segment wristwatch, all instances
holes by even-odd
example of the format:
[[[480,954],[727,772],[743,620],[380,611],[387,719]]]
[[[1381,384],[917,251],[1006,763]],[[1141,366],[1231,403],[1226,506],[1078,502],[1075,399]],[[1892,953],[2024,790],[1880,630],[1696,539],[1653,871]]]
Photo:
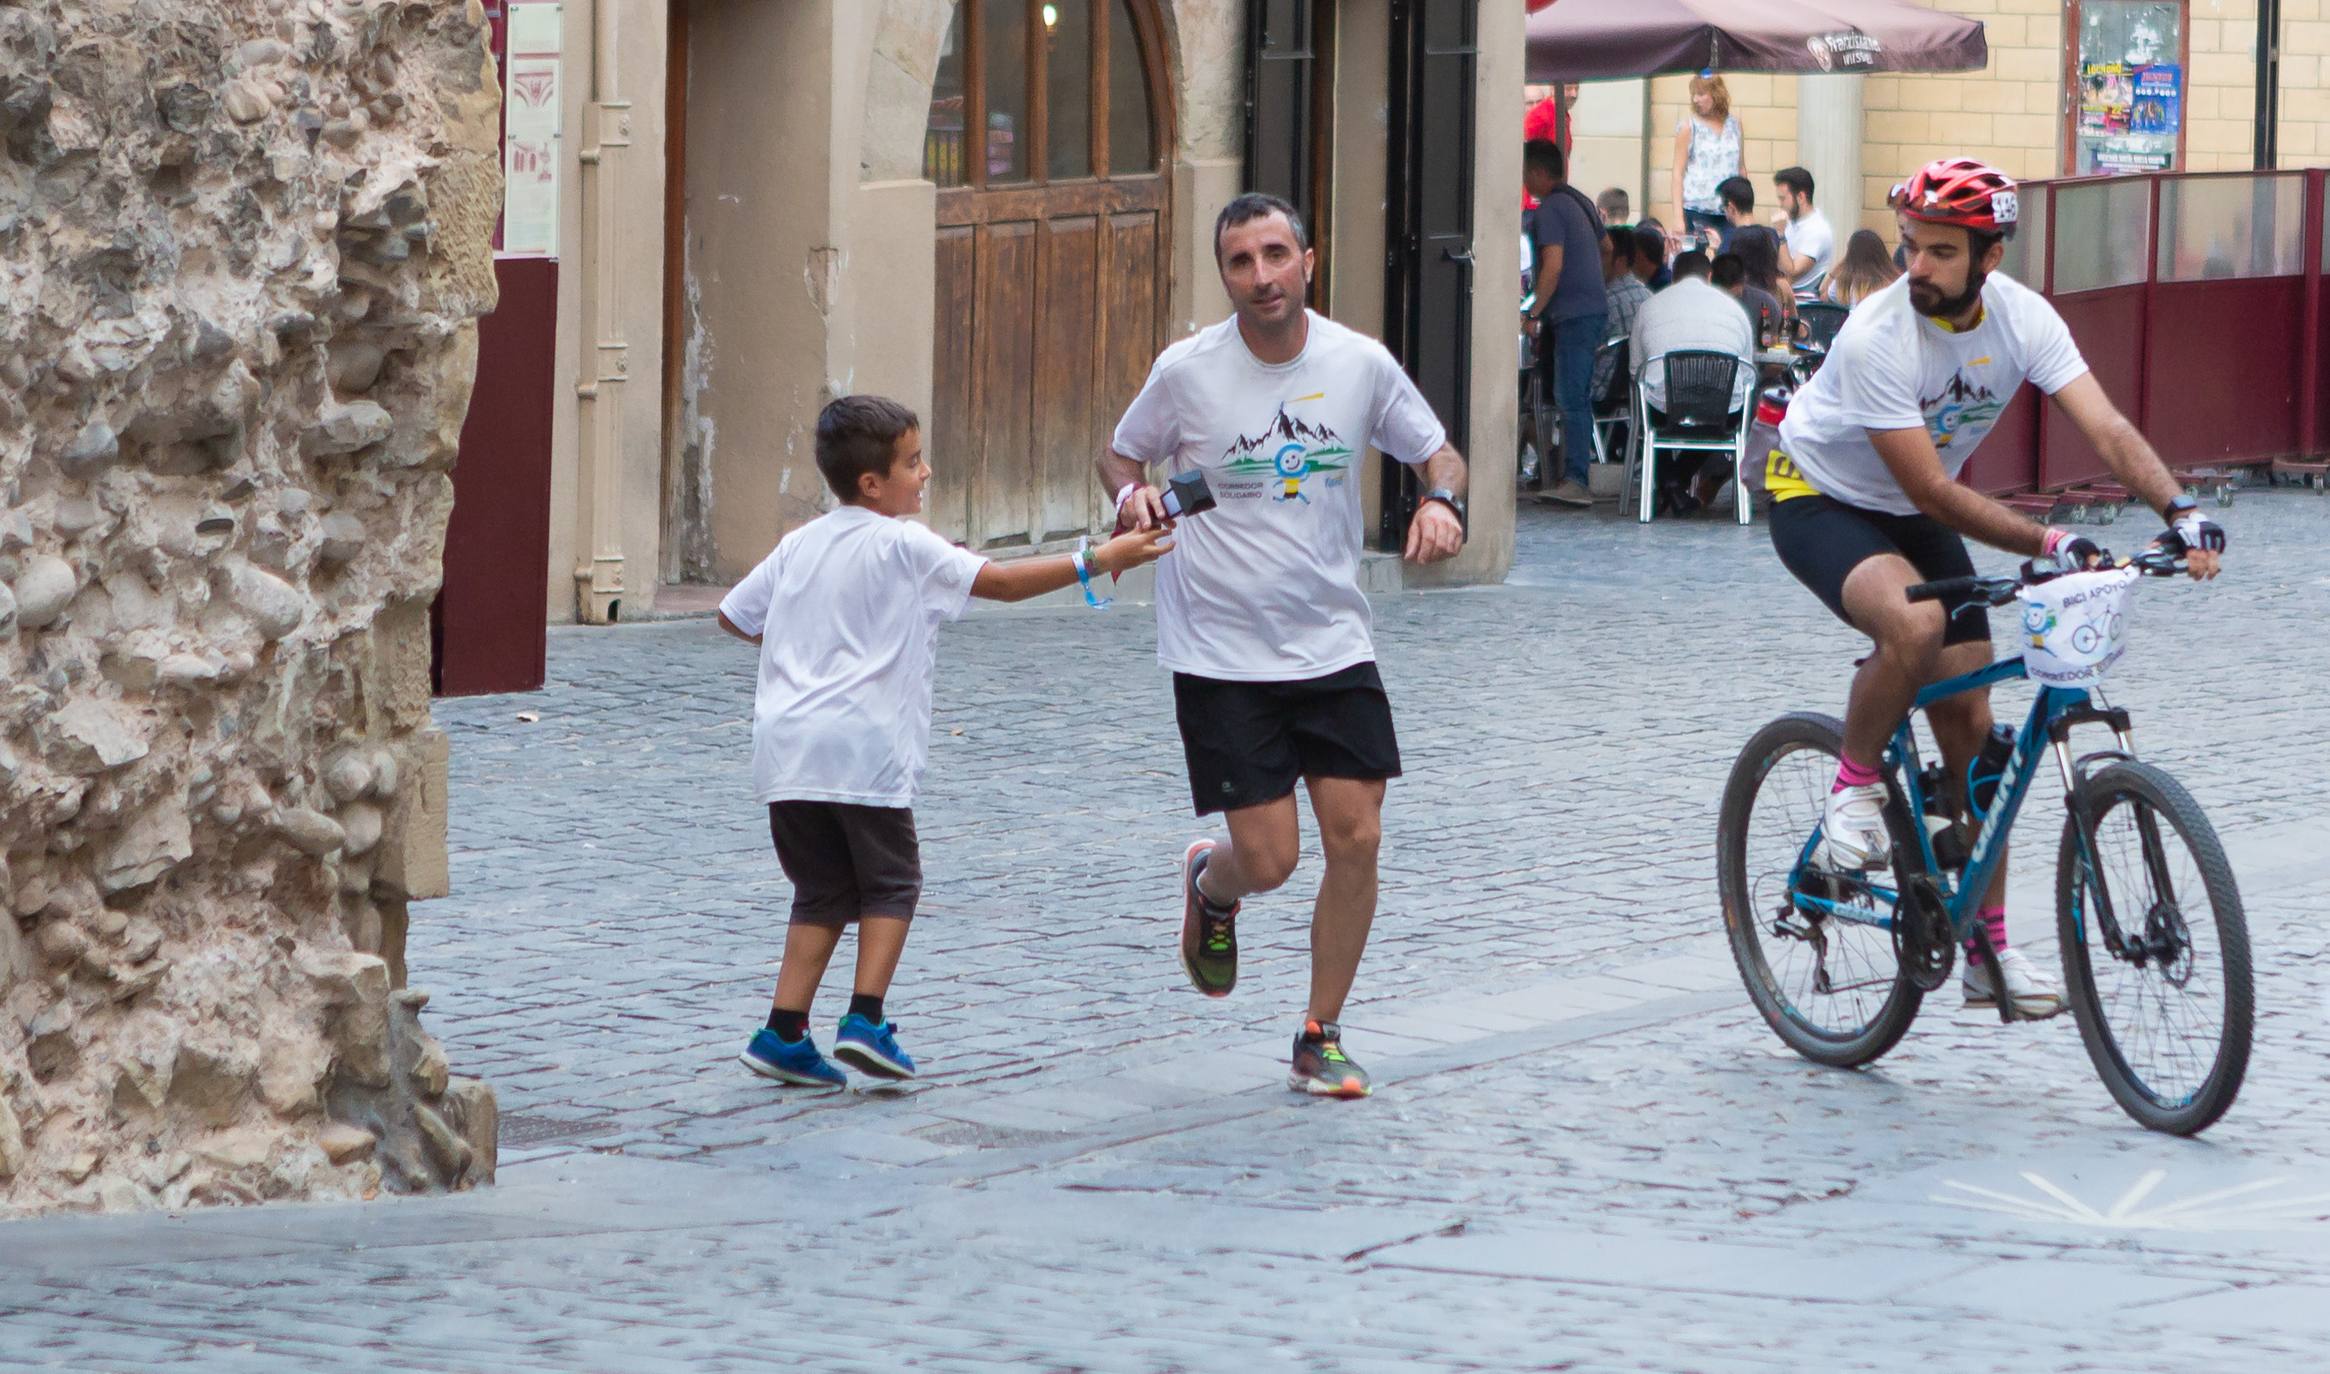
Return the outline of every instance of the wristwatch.
[[[1466,525],[1468,517],[1465,501],[1451,489],[1443,487],[1429,490],[1420,497],[1418,506],[1428,502],[1438,501],[1446,505],[1458,518],[1461,526]]]
[[[2162,513],[2165,522],[2173,526],[2180,514],[2196,512],[2199,508],[2198,503],[2189,493],[2181,493],[2169,503]]]

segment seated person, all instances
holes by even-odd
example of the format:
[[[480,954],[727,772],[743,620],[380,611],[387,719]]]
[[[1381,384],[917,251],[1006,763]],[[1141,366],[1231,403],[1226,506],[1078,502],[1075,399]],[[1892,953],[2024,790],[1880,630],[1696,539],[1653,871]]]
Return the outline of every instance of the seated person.
[[[1601,214],[1606,225],[1614,226],[1630,222],[1630,196],[1624,188],[1612,187],[1606,189],[1596,197],[1596,208]]]
[[[1737,297],[1718,289],[1711,280],[1712,267],[1706,255],[1694,250],[1679,255],[1673,263],[1674,283],[1641,304],[1635,319],[1630,357],[1654,427],[1665,421],[1665,371],[1658,361],[1671,352],[1706,351],[1729,353],[1741,361],[1734,374],[1732,401],[1734,411],[1747,407],[1754,377],[1755,335]],[[1682,454],[1662,485],[1671,507],[1684,512],[1703,504],[1729,475],[1729,465],[1717,458],[1709,486],[1706,455]],[[1696,474],[1700,474],[1700,492],[1691,494],[1680,490]]]
[[[1733,297],[1743,310],[1757,339],[1766,342],[1775,337],[1783,318],[1782,308],[1770,293],[1749,283],[1746,261],[1737,253],[1724,253],[1715,258],[1711,266],[1711,281],[1715,288]]]

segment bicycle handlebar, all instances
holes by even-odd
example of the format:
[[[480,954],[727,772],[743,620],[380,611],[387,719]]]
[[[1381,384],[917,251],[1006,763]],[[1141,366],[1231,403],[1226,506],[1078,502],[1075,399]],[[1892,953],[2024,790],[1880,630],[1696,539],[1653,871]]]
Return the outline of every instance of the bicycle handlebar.
[[[1919,583],[1906,589],[1905,598],[1912,603],[1945,599],[1978,598],[1996,606],[2012,599],[2023,587],[2036,585],[2066,574],[2026,562],[2018,575],[2003,577],[1961,576]],[[2101,567],[2117,566],[2132,567],[2144,576],[2171,577],[2187,571],[2184,552],[2155,545],[2115,566],[2107,555]]]

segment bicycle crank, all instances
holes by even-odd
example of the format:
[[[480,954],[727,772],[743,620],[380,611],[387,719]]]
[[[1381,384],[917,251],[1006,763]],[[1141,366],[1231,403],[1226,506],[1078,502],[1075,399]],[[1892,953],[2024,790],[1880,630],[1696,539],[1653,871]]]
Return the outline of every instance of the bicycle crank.
[[[1931,875],[1918,875],[1904,889],[1896,906],[1892,928],[1893,942],[1900,967],[1913,984],[1926,993],[1943,987],[1955,966],[1956,950],[1947,905],[1937,881]]]

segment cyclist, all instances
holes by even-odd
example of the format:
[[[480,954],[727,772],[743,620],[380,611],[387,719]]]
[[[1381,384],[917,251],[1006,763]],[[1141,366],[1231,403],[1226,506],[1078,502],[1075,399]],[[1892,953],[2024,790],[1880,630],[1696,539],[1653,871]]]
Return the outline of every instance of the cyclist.
[[[2051,397],[2123,484],[2162,515],[2196,579],[2215,576],[2225,541],[2091,374],[2062,319],[2045,299],[1998,271],[2018,214],[2016,184],[1999,170],[1967,158],[1930,162],[1891,194],[1908,269],[1853,310],[1820,369],[1792,401],[1766,465],[1773,543],[1784,565],[1837,616],[1875,642],[1851,684],[1838,774],[1825,808],[1821,861],[1838,870],[1882,868],[1891,860],[1878,764],[1889,738],[1926,683],[1978,670],[1992,660],[1986,609],[1978,604],[1909,603],[1904,591],[1918,582],[1974,573],[1963,537],[2077,570],[2101,554],[2092,540],[2042,525],[1954,480],[2026,378]],[[2002,988],[2020,1014],[2039,1019],[2064,1009],[2050,979],[2006,943],[2003,861],[1980,911],[1998,960],[1998,977],[1969,956],[1961,983],[1968,1007],[1994,1007]],[[1986,691],[1935,702],[1927,714],[1952,776],[1960,785],[1993,722]]]

